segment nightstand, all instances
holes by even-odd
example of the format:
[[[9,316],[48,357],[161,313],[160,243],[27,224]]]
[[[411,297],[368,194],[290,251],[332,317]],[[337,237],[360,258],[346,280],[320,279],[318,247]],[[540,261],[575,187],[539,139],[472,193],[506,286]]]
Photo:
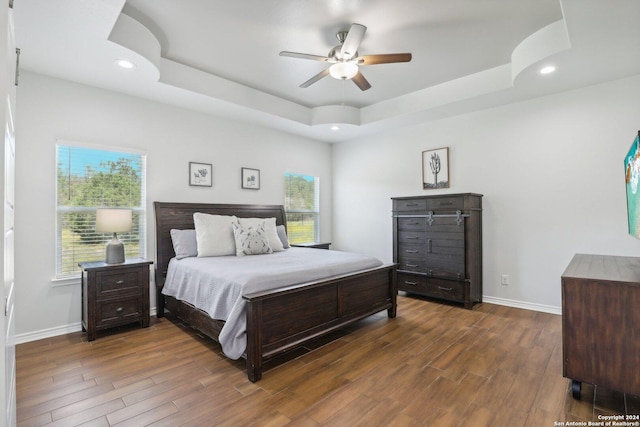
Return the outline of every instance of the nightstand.
[[[136,258],[118,264],[107,264],[103,261],[83,262],[78,264],[82,270],[82,329],[87,332],[88,341],[93,341],[96,336],[96,331],[139,321],[141,327],[149,327],[149,294],[150,280],[149,267],[153,261]]]
[[[296,247],[303,247],[321,249],[329,249],[331,244],[329,241],[329,243],[323,242],[312,242],[310,243],[292,244],[289,246]]]

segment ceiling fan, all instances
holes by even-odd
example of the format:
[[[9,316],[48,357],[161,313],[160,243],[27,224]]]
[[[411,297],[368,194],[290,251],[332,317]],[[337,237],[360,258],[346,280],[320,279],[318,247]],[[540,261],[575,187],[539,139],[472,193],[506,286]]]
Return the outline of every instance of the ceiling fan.
[[[330,74],[333,78],[345,80],[350,79],[363,91],[371,88],[371,85],[359,70],[359,66],[371,65],[387,63],[407,62],[411,61],[412,57],[411,53],[402,53],[367,55],[359,56],[357,51],[367,28],[361,24],[353,23],[348,31],[339,31],[336,36],[340,44],[332,49],[326,57],[322,56],[300,53],[284,51],[280,52],[279,56],[284,56],[325,62],[333,64],[327,68],[300,85],[301,88],[306,88]]]

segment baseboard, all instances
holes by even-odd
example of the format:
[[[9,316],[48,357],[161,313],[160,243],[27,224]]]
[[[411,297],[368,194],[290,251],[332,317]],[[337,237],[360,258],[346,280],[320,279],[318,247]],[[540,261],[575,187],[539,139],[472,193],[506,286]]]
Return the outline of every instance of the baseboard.
[[[511,307],[524,309],[552,314],[561,315],[562,313],[561,307],[550,306],[546,305],[532,303],[514,300],[507,299],[495,297],[483,296],[483,302]]]
[[[77,332],[82,330],[80,321],[78,323],[56,327],[22,334],[15,335],[13,342],[16,345],[39,340],[53,337],[70,333]]]
[[[12,343],[16,345],[39,340],[81,331],[82,327],[80,322],[72,324],[51,328],[38,331],[15,335]],[[156,316],[156,307],[150,309],[150,316]]]

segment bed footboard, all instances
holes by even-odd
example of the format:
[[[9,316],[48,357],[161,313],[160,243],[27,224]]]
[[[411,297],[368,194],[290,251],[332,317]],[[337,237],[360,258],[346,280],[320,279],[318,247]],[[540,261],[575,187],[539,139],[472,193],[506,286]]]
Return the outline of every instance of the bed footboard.
[[[357,273],[334,277],[329,279],[298,286],[283,288],[275,292],[255,293],[243,297],[247,302],[247,371],[249,380],[253,382],[260,380],[264,362],[305,342],[323,335],[349,324],[386,309],[390,318],[395,318],[397,303],[396,264],[391,264]]]

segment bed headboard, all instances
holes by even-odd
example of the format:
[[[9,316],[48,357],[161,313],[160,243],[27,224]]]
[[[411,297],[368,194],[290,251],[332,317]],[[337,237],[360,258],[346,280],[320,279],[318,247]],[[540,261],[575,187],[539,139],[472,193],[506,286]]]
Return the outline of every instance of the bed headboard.
[[[155,201],[154,205],[156,228],[156,258],[155,262],[156,270],[155,279],[157,288],[163,288],[169,262],[175,255],[170,234],[170,229],[194,229],[193,214],[197,212],[219,215],[233,215],[240,217],[276,218],[276,224],[286,226],[286,217],[283,205],[263,205],[229,204],[178,203],[162,202]]]

